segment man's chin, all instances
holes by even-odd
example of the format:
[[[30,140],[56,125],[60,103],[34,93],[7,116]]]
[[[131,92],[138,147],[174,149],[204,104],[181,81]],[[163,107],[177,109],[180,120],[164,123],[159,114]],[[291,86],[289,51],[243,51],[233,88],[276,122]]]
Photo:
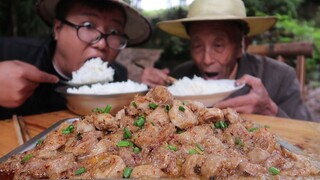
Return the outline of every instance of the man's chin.
[[[204,75],[205,79],[210,80],[215,80],[220,79],[219,76],[205,76]]]

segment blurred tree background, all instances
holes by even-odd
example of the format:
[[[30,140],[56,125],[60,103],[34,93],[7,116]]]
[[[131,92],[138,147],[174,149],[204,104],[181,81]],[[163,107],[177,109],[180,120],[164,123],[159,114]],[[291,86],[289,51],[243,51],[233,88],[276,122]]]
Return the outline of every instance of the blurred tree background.
[[[313,72],[310,70],[318,69],[320,72],[320,57],[318,49],[320,46],[320,0],[270,0],[266,1],[252,0],[243,0],[247,8],[247,12],[248,16],[259,16],[270,15],[278,17],[278,21],[275,27],[269,31],[253,39],[253,43],[258,44],[281,42],[306,41],[314,43],[316,48],[313,58],[309,59],[307,64],[308,72]],[[155,24],[160,21],[165,20],[181,18],[186,17],[187,11],[186,0],[179,0],[181,6],[161,10],[145,11],[140,8],[141,0],[124,0],[141,11],[147,16],[153,25],[154,33],[152,39],[141,48],[155,48],[164,50],[159,60],[158,67],[172,67],[176,64],[190,59],[188,42],[179,38],[171,36],[159,30]],[[35,8],[36,0],[0,0],[0,36],[25,36],[40,37],[51,34],[51,29],[44,24],[41,19],[37,16]],[[318,79],[320,81],[320,75],[316,75]],[[171,1],[165,0],[169,3]]]

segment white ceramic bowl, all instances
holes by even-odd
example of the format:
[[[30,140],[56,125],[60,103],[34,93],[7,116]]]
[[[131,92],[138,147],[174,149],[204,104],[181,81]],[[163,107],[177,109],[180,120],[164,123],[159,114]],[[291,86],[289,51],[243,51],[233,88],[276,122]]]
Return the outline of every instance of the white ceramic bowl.
[[[222,80],[211,80],[210,84],[211,83],[215,84],[217,86],[221,86],[225,87],[220,90],[222,91],[216,91],[216,89],[213,93],[201,95],[177,95],[173,94],[176,100],[177,99],[182,101],[186,101],[189,100],[202,102],[206,107],[211,107],[216,103],[225,99],[231,95],[234,92],[245,86],[243,85],[236,86],[235,84],[235,80],[232,80],[224,79]]]
[[[66,98],[67,108],[74,113],[78,114],[79,115],[86,115],[91,113],[93,109],[99,108],[104,109],[107,105],[111,105],[112,107],[110,113],[114,115],[117,112],[125,106],[129,105],[136,95],[144,95],[148,92],[147,91],[143,91],[130,93],[108,94],[110,95],[82,94],[78,94],[68,93],[67,90],[68,86],[61,86],[56,89],[56,91],[62,94]]]

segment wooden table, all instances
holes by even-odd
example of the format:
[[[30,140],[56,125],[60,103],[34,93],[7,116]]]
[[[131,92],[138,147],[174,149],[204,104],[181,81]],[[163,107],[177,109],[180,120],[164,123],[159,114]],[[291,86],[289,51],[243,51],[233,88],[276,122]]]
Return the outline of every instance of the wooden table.
[[[243,114],[242,117],[249,120],[259,123],[261,126],[266,125],[270,126],[269,130],[283,139],[294,145],[295,145],[302,149],[316,159],[320,160],[320,123],[303,121],[288,119],[273,117],[258,115],[247,114]],[[27,116],[23,117],[25,121],[29,131],[32,137],[33,137],[52,125],[58,121],[67,118],[78,117],[69,111],[59,111],[50,113]],[[9,120],[0,121],[0,157],[11,151],[18,146],[18,142],[12,119],[7,119]]]

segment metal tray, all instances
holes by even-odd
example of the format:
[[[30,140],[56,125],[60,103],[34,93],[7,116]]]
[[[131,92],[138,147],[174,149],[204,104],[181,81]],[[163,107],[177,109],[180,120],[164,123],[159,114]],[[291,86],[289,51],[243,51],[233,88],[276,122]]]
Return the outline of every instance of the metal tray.
[[[57,129],[63,122],[67,122],[71,123],[77,120],[79,120],[79,118],[66,118],[68,119],[63,119],[57,122],[34,137],[30,139],[30,140],[19,146],[13,150],[2,157],[0,159],[0,163],[4,162],[12,156],[16,154],[22,153],[29,150],[33,149],[36,145],[37,143],[40,139],[44,139],[49,133]]]

